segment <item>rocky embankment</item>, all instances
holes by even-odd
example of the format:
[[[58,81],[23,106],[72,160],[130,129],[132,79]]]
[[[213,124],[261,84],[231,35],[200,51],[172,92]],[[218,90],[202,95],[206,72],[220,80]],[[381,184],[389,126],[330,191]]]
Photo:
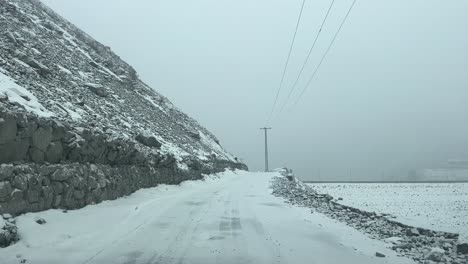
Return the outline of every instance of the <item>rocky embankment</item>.
[[[311,208],[313,212],[319,212],[355,228],[375,239],[383,240],[389,243],[390,247],[401,255],[412,259],[419,263],[427,264],[438,263],[464,264],[468,263],[468,244],[459,242],[457,234],[436,231],[405,225],[390,219],[387,215],[373,212],[368,212],[340,204],[331,196],[327,194],[319,194],[309,186],[290,176],[288,180],[286,173],[284,177],[275,177],[272,183],[273,194],[279,197],[283,197],[290,204]],[[377,252],[376,252],[377,257],[386,257]]]

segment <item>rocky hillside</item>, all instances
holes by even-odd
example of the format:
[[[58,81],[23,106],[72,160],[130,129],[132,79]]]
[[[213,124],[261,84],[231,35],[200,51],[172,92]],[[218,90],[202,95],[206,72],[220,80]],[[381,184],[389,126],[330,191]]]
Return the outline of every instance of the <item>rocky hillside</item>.
[[[228,167],[246,169],[245,165],[223,149],[216,137],[190,117],[180,111],[166,98],[140,80],[135,70],[104,45],[95,40],[37,0],[0,0],[0,213],[16,214],[53,208],[75,208],[128,194],[140,188],[154,186],[161,183],[178,183],[183,180],[201,178],[202,173],[216,172]]]
[[[177,109],[169,100],[141,81],[133,68],[122,60],[107,47],[96,41],[69,22],[59,16],[39,1],[31,0],[1,0],[0,5],[0,69],[1,87],[0,94],[1,106],[9,110],[24,111],[65,123],[79,129],[90,129],[109,137],[141,142],[143,151],[171,154],[178,160],[178,164],[183,168],[185,159],[207,160],[212,157],[234,161],[234,157],[222,149],[217,138],[191,118]],[[42,161],[41,155],[34,155],[35,161]],[[151,140],[144,140],[147,136],[151,136]]]

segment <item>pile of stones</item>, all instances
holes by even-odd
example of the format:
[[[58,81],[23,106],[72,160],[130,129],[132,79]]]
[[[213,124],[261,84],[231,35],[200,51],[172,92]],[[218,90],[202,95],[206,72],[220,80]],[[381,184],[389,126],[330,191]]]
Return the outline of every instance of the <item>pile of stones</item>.
[[[468,263],[468,243],[462,243],[458,240],[459,234],[435,231],[406,225],[393,220],[390,215],[364,211],[359,209],[340,204],[337,199],[327,194],[319,194],[311,187],[295,179],[288,179],[285,174],[284,177],[275,177],[272,182],[273,195],[284,198],[289,204],[311,208],[315,211],[326,215],[332,218],[345,223],[350,226],[366,234],[373,239],[383,240],[389,243],[390,247],[401,255],[412,259],[419,263],[427,264],[438,263],[464,264]]]
[[[0,248],[6,247],[14,243],[19,239],[18,234],[18,230],[17,228],[15,219],[9,214],[2,214],[4,215],[0,215]]]

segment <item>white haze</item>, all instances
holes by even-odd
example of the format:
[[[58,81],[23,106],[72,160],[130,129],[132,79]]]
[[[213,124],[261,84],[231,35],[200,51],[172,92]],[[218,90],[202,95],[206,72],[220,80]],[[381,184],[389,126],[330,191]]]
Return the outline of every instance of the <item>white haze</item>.
[[[290,166],[301,179],[320,178],[325,179],[346,178],[393,178],[408,174],[408,170],[430,167],[437,167],[449,158],[468,158],[468,15],[468,2],[464,0],[442,1],[438,0],[388,1],[359,0],[316,77],[297,107],[289,108],[271,124],[270,143],[270,167]],[[264,126],[275,97],[301,2],[281,0],[234,1],[222,0],[174,1],[146,0],[135,1],[113,0],[44,0],[47,4],[98,40],[109,46],[118,54],[135,67],[144,81],[169,98],[180,108],[196,119],[219,137],[223,146],[240,157],[254,170],[263,170],[263,135],[259,128]],[[284,87],[280,98],[282,103],[303,60],[331,0],[308,1]],[[299,84],[301,90],[327,46],[352,0],[337,0],[304,77]]]

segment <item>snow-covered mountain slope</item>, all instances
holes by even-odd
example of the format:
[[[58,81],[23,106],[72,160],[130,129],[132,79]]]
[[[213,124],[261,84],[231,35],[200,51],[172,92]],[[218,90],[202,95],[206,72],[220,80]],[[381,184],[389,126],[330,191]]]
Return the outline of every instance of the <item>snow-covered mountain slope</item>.
[[[128,195],[142,188],[154,187],[160,184],[178,184],[186,180],[201,179],[203,175],[222,171],[227,168],[242,169],[248,168],[222,148],[215,136],[191,118],[179,110],[166,98],[141,81],[133,68],[122,60],[107,47],[101,44],[36,0],[0,0],[0,215],[7,220],[0,222],[0,247],[8,246],[18,240],[16,228],[9,221],[11,215],[42,211],[53,208],[75,209]]]
[[[215,136],[191,118],[179,110],[166,98],[140,80],[135,70],[104,45],[98,42],[37,0],[0,0],[0,108],[16,111],[23,111],[62,122],[78,129],[84,128],[111,138],[117,138],[137,143],[137,136],[151,137],[162,145],[155,143],[156,148],[141,144],[142,151],[163,154],[173,154],[180,167],[184,167],[184,159],[208,160],[214,158],[221,160],[236,162],[235,157],[225,151],[221,146]]]

